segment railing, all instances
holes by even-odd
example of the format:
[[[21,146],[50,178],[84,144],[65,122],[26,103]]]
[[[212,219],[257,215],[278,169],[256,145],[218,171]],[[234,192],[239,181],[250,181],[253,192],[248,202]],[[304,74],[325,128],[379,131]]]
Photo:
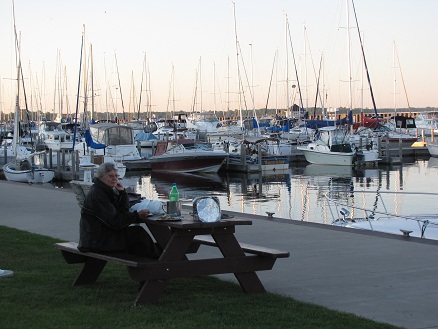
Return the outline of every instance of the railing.
[[[349,226],[350,223],[361,222],[368,222],[370,230],[374,231],[373,223],[379,220],[402,219],[417,222],[420,228],[420,237],[424,238],[426,230],[428,226],[434,226],[438,227],[438,214],[408,215],[407,216],[391,213],[388,211],[381,194],[418,195],[438,196],[436,193],[420,192],[394,192],[380,191],[376,192],[368,191],[351,191],[350,195],[355,192],[363,194],[375,194],[375,200],[372,209],[349,205],[348,202],[332,199],[325,193],[325,197],[327,201],[328,208],[332,217],[332,224],[339,226]],[[363,212],[364,216],[362,217],[354,217],[355,212]],[[383,211],[376,210],[379,204],[379,200],[383,208]],[[436,220],[431,222],[431,218]],[[380,218],[376,216],[381,215]]]

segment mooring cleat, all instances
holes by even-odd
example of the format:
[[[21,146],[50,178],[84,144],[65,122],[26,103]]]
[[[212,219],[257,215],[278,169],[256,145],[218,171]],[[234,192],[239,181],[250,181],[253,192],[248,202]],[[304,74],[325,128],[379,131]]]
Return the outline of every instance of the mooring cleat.
[[[414,231],[401,229],[400,230],[402,233],[404,237],[410,237],[410,233],[411,233]]]

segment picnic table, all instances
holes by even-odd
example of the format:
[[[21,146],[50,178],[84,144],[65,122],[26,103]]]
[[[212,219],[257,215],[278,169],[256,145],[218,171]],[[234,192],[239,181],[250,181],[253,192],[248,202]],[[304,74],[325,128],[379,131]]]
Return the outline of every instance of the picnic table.
[[[67,263],[85,263],[82,270],[72,285],[92,283],[96,281],[107,262],[111,261],[126,265],[130,275],[133,280],[145,282],[135,298],[135,305],[155,303],[163,293],[169,280],[175,278],[230,273],[234,274],[245,293],[260,293],[266,291],[255,271],[271,270],[277,258],[289,257],[289,252],[262,247],[239,243],[235,235],[236,226],[252,225],[251,220],[228,219],[207,223],[196,220],[187,215],[182,221],[166,221],[149,218],[145,223],[156,241],[163,248],[163,252],[158,260],[154,260],[125,254],[104,254],[92,252],[82,252],[77,249],[77,244],[71,242],[54,244],[61,251]],[[190,259],[188,255],[196,253],[201,245],[207,245],[219,249],[223,257],[200,259]]]

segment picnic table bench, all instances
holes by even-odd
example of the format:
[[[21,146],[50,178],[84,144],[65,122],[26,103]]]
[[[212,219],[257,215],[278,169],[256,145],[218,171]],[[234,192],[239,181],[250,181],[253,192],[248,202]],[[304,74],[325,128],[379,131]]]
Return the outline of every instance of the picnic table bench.
[[[126,266],[132,279],[136,281],[145,281],[135,300],[135,305],[152,303],[156,302],[164,291],[168,281],[173,278],[230,273],[234,274],[245,293],[257,293],[266,292],[255,271],[271,270],[277,258],[284,258],[289,257],[289,252],[246,244],[238,242],[234,234],[236,225],[252,225],[250,220],[222,220],[212,223],[205,223],[193,220],[184,220],[175,222],[147,219],[145,223],[157,242],[163,248],[163,252],[158,260],[135,256],[124,253],[110,253],[82,252],[77,249],[77,243],[72,242],[56,243],[55,247],[59,249],[67,263],[71,264],[84,263],[83,268],[72,284],[77,285],[95,283],[107,262],[114,262]],[[222,254],[222,258],[189,259],[188,254],[196,253],[201,245],[206,245],[218,248]]]

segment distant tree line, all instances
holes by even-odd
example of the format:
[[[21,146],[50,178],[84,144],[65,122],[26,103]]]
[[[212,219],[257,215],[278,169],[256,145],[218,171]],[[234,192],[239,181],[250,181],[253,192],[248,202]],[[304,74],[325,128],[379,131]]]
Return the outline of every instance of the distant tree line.
[[[140,119],[144,120],[148,119],[148,113],[124,113],[120,112],[116,113],[99,112],[95,112],[94,121],[105,120],[109,117],[113,121],[123,121]],[[55,120],[58,114],[51,112],[39,112],[29,111],[27,114],[25,109],[21,109],[21,121],[27,121],[28,116],[31,121],[44,120],[50,121]],[[287,109],[256,109],[257,118],[279,115],[277,116],[286,117],[288,113]],[[422,111],[438,111],[438,108],[432,107],[424,108],[401,108],[397,109],[397,114],[408,115],[409,113],[413,116]],[[222,119],[240,118],[240,114],[238,109],[223,111],[216,111],[217,116]],[[166,118],[171,118],[176,114],[184,113],[189,115],[192,111],[161,112],[157,111],[153,113],[153,119]],[[14,121],[14,114],[0,111],[0,122]],[[321,117],[323,114],[321,108],[313,108],[308,110],[308,117]],[[305,115],[296,104],[289,111],[289,115],[296,117]],[[359,114],[362,112],[368,116],[374,115],[374,110],[369,108],[363,109],[353,109],[353,114]],[[379,115],[389,115],[393,113],[395,109],[387,108],[378,110]],[[242,117],[249,118],[253,117],[253,110],[242,110]],[[347,115],[348,109],[340,106],[337,110],[337,115]],[[74,114],[64,114],[63,118],[72,121],[76,115]],[[82,112],[78,119],[81,121],[83,117]],[[89,112],[86,118],[91,119]]]

